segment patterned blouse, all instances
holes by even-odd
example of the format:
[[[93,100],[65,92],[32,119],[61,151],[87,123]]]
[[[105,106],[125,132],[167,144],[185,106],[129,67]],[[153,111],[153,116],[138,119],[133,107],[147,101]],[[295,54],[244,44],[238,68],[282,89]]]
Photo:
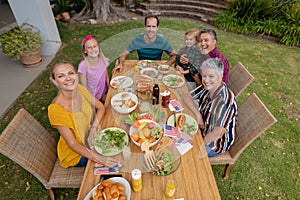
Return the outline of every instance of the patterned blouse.
[[[208,144],[211,148],[213,150],[219,154],[228,151],[230,147],[233,143],[235,138],[235,132],[237,117],[237,105],[235,97],[232,91],[228,89],[227,85],[223,83],[216,91],[212,99],[210,97],[210,92],[204,89],[203,85],[199,86],[197,90],[192,93],[192,97],[199,102],[199,112],[201,113],[204,123],[204,127],[201,131],[203,137],[211,132],[215,126],[223,127],[222,133],[218,140],[212,142]]]

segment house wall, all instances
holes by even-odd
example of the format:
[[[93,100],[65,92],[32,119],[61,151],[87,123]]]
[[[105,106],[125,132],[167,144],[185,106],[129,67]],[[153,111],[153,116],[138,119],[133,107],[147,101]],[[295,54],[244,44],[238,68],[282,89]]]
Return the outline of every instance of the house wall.
[[[40,34],[42,39],[41,54],[43,56],[52,56],[56,54],[59,49],[61,45],[61,40],[52,11],[49,0],[8,0],[10,6],[15,18],[18,25],[20,25],[25,22],[30,24],[36,27],[40,30]]]

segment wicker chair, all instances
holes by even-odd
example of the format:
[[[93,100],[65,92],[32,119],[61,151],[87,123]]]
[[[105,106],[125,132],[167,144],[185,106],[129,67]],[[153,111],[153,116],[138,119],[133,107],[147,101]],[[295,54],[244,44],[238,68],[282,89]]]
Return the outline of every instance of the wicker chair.
[[[84,172],[84,167],[79,168],[75,167],[66,169],[60,166],[57,156],[56,148],[57,144],[55,140],[49,132],[36,120],[25,109],[21,108],[0,136],[0,152],[15,162],[35,176],[44,186],[48,190],[51,200],[55,199],[54,193],[51,188],[79,188],[81,184]]]
[[[242,64],[241,62],[238,62],[232,70],[230,70],[229,75],[228,83],[228,87],[232,90],[236,97],[243,92],[248,85],[252,82],[254,78],[249,72]]]
[[[214,157],[210,157],[209,159],[212,165],[226,164],[224,176],[227,179],[231,168],[234,163],[245,149],[258,137],[271,126],[277,121],[269,111],[263,103],[257,96],[254,92],[238,107],[238,120],[236,130],[236,135],[234,143],[228,151],[224,153]]]

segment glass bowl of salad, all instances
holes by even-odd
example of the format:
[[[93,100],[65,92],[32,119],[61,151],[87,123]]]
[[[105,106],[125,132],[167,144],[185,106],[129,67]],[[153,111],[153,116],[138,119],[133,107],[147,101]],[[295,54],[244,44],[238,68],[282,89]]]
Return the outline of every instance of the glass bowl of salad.
[[[159,176],[164,176],[169,175],[175,172],[180,167],[181,161],[181,156],[179,152],[172,142],[171,144],[162,149],[158,151],[155,150],[155,148],[153,149],[155,156],[155,160],[154,165],[150,170],[147,166],[145,162],[144,154],[141,154],[141,163],[143,167],[146,171]]]

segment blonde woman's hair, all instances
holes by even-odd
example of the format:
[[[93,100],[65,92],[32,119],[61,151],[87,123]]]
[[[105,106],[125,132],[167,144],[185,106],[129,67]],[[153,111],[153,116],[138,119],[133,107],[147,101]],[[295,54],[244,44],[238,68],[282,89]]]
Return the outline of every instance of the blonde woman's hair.
[[[50,74],[51,72],[50,76],[50,80],[52,78],[54,80],[55,80],[55,76],[54,72],[55,68],[61,65],[66,64],[72,66],[74,69],[74,66],[69,62],[65,61],[61,60],[63,61],[60,61],[55,64],[51,67],[51,71]]]

